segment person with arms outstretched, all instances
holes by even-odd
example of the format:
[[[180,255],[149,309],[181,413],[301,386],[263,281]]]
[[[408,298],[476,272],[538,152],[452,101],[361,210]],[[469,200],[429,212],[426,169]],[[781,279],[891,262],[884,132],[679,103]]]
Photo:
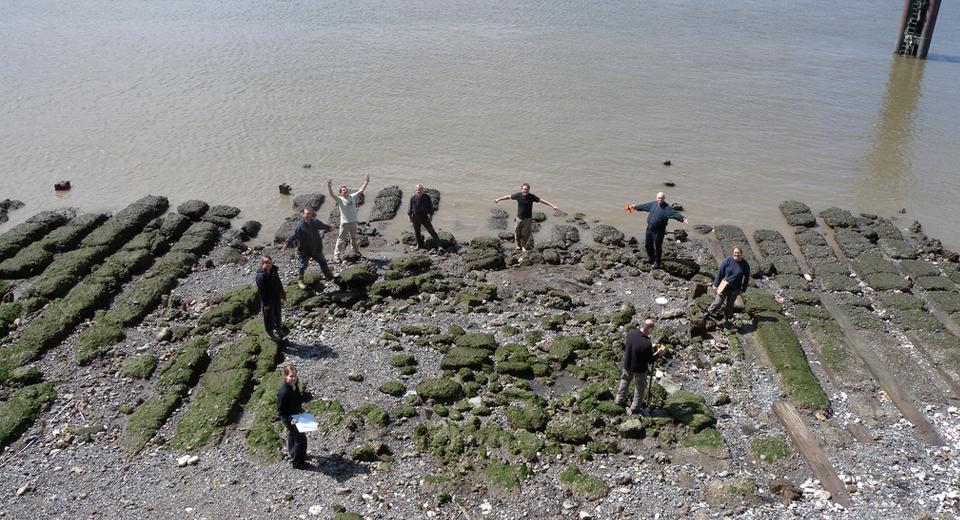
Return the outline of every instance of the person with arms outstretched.
[[[532,207],[534,203],[539,202],[551,207],[555,212],[559,212],[559,207],[550,202],[545,199],[531,193],[529,183],[522,183],[520,191],[511,195],[506,195],[495,199],[495,203],[506,200],[516,200],[518,207],[516,221],[515,235],[516,245],[515,250],[520,251],[526,251],[529,243],[532,230]]]
[[[648,212],[647,225],[645,235],[645,247],[648,258],[648,263],[654,267],[659,269],[662,257],[662,246],[668,222],[671,219],[686,223],[690,223],[688,219],[678,211],[674,210],[665,200],[665,195],[662,191],[656,194],[656,200],[642,204],[629,204],[626,208],[627,212],[642,211]]]

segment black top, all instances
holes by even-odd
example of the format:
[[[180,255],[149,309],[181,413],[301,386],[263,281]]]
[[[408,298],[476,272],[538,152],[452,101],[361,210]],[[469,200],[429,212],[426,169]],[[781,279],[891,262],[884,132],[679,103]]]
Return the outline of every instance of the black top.
[[[728,284],[727,288],[743,292],[745,292],[749,284],[750,272],[750,267],[748,262],[742,258],[739,262],[734,260],[732,256],[728,256],[721,264],[714,281],[714,287],[719,286],[721,280],[726,280]]]
[[[279,276],[279,270],[276,265],[272,265],[269,272],[265,271],[262,267],[257,271],[256,278],[256,284],[261,303],[268,305],[280,300],[283,290],[282,282]]]
[[[277,413],[284,425],[290,427],[292,415],[300,414],[303,410],[302,405],[302,397],[299,388],[289,385],[285,380],[281,385],[278,392],[277,403]]]
[[[647,372],[653,359],[653,350],[652,343],[649,337],[638,328],[631,328],[626,334],[624,355],[622,366],[627,371],[636,373],[641,372]]]
[[[298,244],[298,251],[304,254],[315,254],[322,255],[323,246],[321,236],[322,232],[334,229],[314,218],[308,222],[300,219],[293,232],[286,241],[288,246]]]
[[[511,199],[516,200],[518,204],[517,218],[524,219],[532,218],[532,208],[533,204],[542,200],[537,196],[528,192],[527,196],[523,196],[522,192],[518,192],[511,195]]]
[[[656,201],[652,201],[644,204],[639,204],[634,207],[638,211],[645,211],[649,212],[647,219],[647,227],[652,230],[665,231],[669,219],[673,219],[679,221],[683,221],[684,217],[681,213],[675,210],[666,203],[660,204]]]
[[[408,211],[408,216],[413,217],[430,217],[434,213],[432,201],[428,195],[426,193],[419,195],[414,195],[411,197]]]

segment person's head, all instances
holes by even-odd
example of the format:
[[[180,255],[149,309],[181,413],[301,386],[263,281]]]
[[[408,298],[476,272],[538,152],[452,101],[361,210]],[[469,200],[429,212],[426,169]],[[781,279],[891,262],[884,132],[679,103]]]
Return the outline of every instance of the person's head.
[[[347,186],[343,185],[339,188],[339,192],[340,196],[345,197],[349,195],[349,190]]]
[[[665,201],[665,196],[664,192],[658,192],[656,196],[656,202],[659,204],[663,204]]]
[[[643,321],[641,325],[641,331],[648,335],[653,332],[656,324],[655,319],[649,318]]]
[[[735,247],[732,252],[732,256],[735,261],[740,261],[742,258],[742,251],[740,247]]]
[[[280,367],[282,377],[285,382],[291,385],[296,385],[298,381],[297,368],[291,363],[283,363]]]
[[[273,265],[273,261],[271,256],[265,254],[262,258],[261,262],[262,268],[266,271],[270,271]]]
[[[529,194],[530,189],[530,185],[527,183],[523,183],[521,186],[521,192],[524,196],[525,195]]]
[[[421,184],[417,184],[415,188],[415,193],[418,195],[422,195],[423,191],[423,187]]]
[[[313,217],[313,211],[311,208],[307,207],[308,208],[304,208],[302,214],[303,214],[303,218],[306,222],[307,221],[311,220]]]

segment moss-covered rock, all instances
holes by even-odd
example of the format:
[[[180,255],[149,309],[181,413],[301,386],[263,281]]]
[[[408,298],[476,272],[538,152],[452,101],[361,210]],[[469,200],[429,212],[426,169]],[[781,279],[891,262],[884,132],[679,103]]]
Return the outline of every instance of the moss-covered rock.
[[[374,266],[368,263],[363,263],[358,265],[346,268],[341,271],[337,278],[338,284],[349,289],[356,290],[361,290],[372,284],[377,280],[378,276],[377,272]]]
[[[723,447],[723,441],[719,432],[713,428],[706,428],[696,433],[684,436],[680,440],[681,445],[688,447],[694,447],[702,450],[708,453],[711,453]]]
[[[923,288],[924,290],[933,292],[940,291],[952,291],[956,289],[956,284],[949,278],[942,276],[922,276],[916,278],[916,284]]]
[[[388,266],[388,270],[384,277],[389,280],[393,280],[407,277],[427,272],[432,267],[432,261],[429,256],[421,255],[412,255],[391,261]]]
[[[794,452],[790,445],[783,437],[775,435],[757,436],[750,440],[750,445],[751,449],[758,458],[767,462],[771,462],[788,457]]]
[[[668,396],[665,402],[665,411],[674,421],[690,427],[695,433],[716,423],[712,408],[705,404],[704,397],[686,390],[680,390]]]
[[[576,494],[592,499],[600,498],[606,495],[608,491],[608,487],[604,481],[600,478],[582,473],[580,469],[577,465],[569,465],[559,476],[559,481],[561,488],[569,490]]]
[[[420,423],[414,425],[413,434],[414,441],[419,451],[430,453],[443,465],[460,459],[465,450],[465,438],[462,431],[456,424],[449,421]]]
[[[201,374],[206,370],[210,360],[207,350],[209,343],[206,338],[197,338],[181,346],[171,360],[162,366],[158,374],[156,385],[158,389],[171,389],[181,387],[191,387],[198,381]]]
[[[452,403],[464,397],[464,393],[462,385],[453,379],[445,378],[437,379],[426,379],[416,386],[418,395],[425,400],[430,399],[442,403]]]
[[[141,354],[128,357],[123,362],[121,368],[122,374],[126,377],[141,379],[149,379],[156,367],[156,359],[150,354]]]
[[[521,406],[511,405],[506,408],[506,413],[507,421],[511,428],[519,430],[526,430],[534,432],[544,430],[549,419],[549,415],[544,408],[533,406]]]
[[[198,321],[197,332],[204,333],[229,324],[237,324],[253,315],[258,310],[258,293],[255,285],[241,285],[230,290],[221,298],[219,302],[207,310]]]
[[[104,319],[99,321],[90,327],[82,331],[78,337],[75,347],[75,359],[79,365],[84,365],[88,364],[93,360],[99,357],[108,350],[113,345],[123,340],[125,337],[122,327],[108,320]]]
[[[575,335],[577,336],[559,336],[552,341],[548,349],[547,356],[549,360],[559,363],[562,367],[572,362],[576,359],[576,351],[581,350],[585,350],[589,348],[589,344],[583,336]]]
[[[124,450],[131,453],[139,452],[156,434],[170,415],[175,411],[180,404],[182,397],[180,392],[169,390],[149,398],[136,408],[132,415],[128,419],[121,436],[120,443]]]
[[[550,419],[546,427],[546,433],[547,437],[556,441],[567,444],[581,445],[587,443],[590,439],[589,431],[587,425],[581,417],[570,415],[560,415]]]
[[[661,267],[664,271],[673,276],[687,280],[692,279],[700,270],[700,266],[695,261],[688,259],[671,258],[662,260]]]
[[[485,333],[465,333],[458,336],[455,341],[456,346],[461,347],[479,349],[485,350],[490,352],[494,352],[498,348],[498,344],[493,334]]]
[[[14,392],[6,401],[0,402],[0,450],[14,441],[28,428],[33,424],[41,412],[56,398],[57,394],[53,386],[49,383],[41,383],[22,388]]]
[[[358,411],[363,418],[365,426],[369,428],[384,428],[389,424],[390,420],[389,413],[381,406],[375,404],[367,403],[359,407]]]
[[[625,326],[629,324],[636,313],[636,310],[633,304],[629,302],[623,302],[618,310],[603,316],[598,320],[602,323],[610,323],[619,326]]]
[[[441,329],[437,326],[433,324],[406,324],[401,326],[400,331],[403,335],[422,336],[426,336],[441,334]]]
[[[912,284],[909,280],[898,274],[894,273],[876,273],[864,275],[862,278],[867,285],[877,291],[890,291],[895,290],[904,291],[909,290]],[[920,283],[919,278],[916,282]]]
[[[282,378],[277,371],[263,375],[260,383],[255,390],[246,409],[246,413],[252,413],[254,418],[244,437],[247,453],[254,457],[263,458],[280,459],[285,442],[282,424],[275,420],[276,414],[277,389],[280,385]]]
[[[395,367],[403,367],[416,366],[417,362],[416,358],[411,354],[397,354],[391,358],[390,364]]]
[[[397,381],[390,381],[383,384],[379,387],[379,391],[385,394],[390,395],[396,397],[402,396],[406,390],[404,386],[401,382]]]
[[[440,368],[444,370],[458,370],[462,368],[467,368],[480,369],[484,364],[490,364],[489,351],[473,348],[456,346],[445,354],[440,363]]]
[[[492,486],[503,490],[512,491],[518,488],[520,484],[530,473],[525,464],[509,464],[496,461],[491,461],[484,467],[484,473],[487,483]]]

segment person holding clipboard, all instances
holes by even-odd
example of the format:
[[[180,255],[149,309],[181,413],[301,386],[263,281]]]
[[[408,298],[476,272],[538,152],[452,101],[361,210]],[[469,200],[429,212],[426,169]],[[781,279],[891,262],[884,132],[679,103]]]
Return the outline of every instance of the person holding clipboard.
[[[302,396],[298,384],[297,368],[292,364],[286,363],[280,366],[283,381],[279,389],[277,399],[277,414],[287,430],[287,449],[294,469],[306,469],[307,436],[297,428],[297,415],[303,413]]]
[[[732,255],[724,259],[719,268],[714,281],[716,293],[715,299],[708,308],[704,316],[704,320],[717,310],[720,306],[724,304],[724,317],[728,321],[732,318],[735,300],[739,295],[746,292],[750,277],[750,267],[748,263],[743,257],[741,248],[737,247],[732,250]]]

